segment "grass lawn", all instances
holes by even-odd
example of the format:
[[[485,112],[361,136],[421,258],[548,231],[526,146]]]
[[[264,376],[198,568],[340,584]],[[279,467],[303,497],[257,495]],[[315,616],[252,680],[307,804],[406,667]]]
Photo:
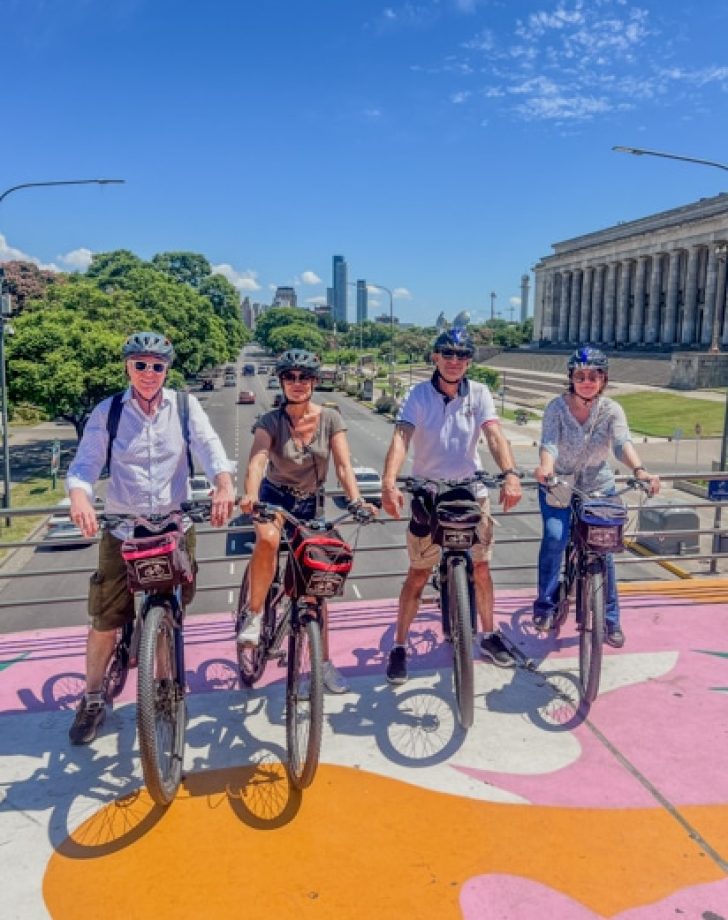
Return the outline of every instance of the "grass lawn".
[[[43,477],[12,484],[11,501],[12,508],[41,507],[48,507],[58,504],[65,494],[62,480],[60,480],[54,491],[51,487],[50,479]],[[43,519],[45,514],[25,516],[14,516],[10,518],[11,526],[5,528],[5,518],[0,515],[0,542],[16,542],[25,539]],[[7,550],[0,550],[0,560],[7,554]]]
[[[665,437],[673,435],[676,429],[681,429],[683,438],[694,438],[696,422],[702,427],[701,437],[718,437],[722,434],[725,410],[725,405],[720,402],[669,394],[642,392],[613,397],[624,409],[632,432],[657,437]]]

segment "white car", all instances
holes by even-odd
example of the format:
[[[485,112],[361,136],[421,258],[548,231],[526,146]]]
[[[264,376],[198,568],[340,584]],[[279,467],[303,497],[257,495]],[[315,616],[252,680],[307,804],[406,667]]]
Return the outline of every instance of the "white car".
[[[210,498],[213,490],[212,485],[205,475],[197,474],[189,479],[190,493],[190,501],[201,501]]]
[[[382,493],[382,484],[381,477],[378,471],[370,467],[358,467],[353,467],[353,471],[358,484],[361,495],[364,500],[381,507]]]
[[[51,515],[46,523],[46,531],[42,539],[50,541],[67,541],[75,543],[80,547],[89,545],[90,541],[85,538],[77,525],[71,521],[69,514],[59,510]],[[58,504],[63,508],[70,508],[70,498],[64,497]],[[46,549],[55,549],[61,547],[50,546]]]

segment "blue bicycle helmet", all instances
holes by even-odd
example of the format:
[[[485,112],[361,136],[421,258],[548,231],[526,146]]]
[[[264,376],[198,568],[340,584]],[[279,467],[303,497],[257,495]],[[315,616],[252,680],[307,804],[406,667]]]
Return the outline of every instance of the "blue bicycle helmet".
[[[149,331],[136,332],[129,336],[121,349],[124,360],[141,355],[148,355],[158,357],[171,364],[174,359],[175,353],[172,343],[164,336],[158,333]]]
[[[473,356],[475,349],[473,341],[464,327],[455,326],[440,333],[434,341],[432,347],[432,352],[439,352],[443,348],[454,348],[464,353],[467,353],[469,358]]]

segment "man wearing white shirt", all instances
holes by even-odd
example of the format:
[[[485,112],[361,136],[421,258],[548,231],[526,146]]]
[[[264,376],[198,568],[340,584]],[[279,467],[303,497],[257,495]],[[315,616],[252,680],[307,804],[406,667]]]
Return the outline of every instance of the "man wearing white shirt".
[[[175,353],[170,341],[156,332],[139,332],[129,336],[122,350],[130,385],[122,397],[121,412],[111,454],[105,512],[112,514],[155,515],[177,510],[189,496],[188,448],[214,485],[210,519],[214,526],[223,526],[232,514],[234,503],[232,473],[236,466],[227,459],[222,443],[196,398],[189,396],[189,446],[185,440],[177,404],[178,393],[163,386]],[[104,530],[99,545],[99,565],[90,582],[89,599],[90,624],[86,656],[86,689],[68,735],[73,744],[91,743],[106,715],[102,689],[105,670],[116,643],[116,630],[134,618],[134,598],[127,588],[125,563],[121,557],[121,535]],[[113,397],[106,398],[92,412],[65,482],[70,499],[70,516],[86,537],[97,534],[99,527],[93,504],[93,487],[106,465],[109,443],[108,421]],[[194,584],[183,595],[183,603],[189,603],[194,595]],[[188,533],[188,546],[194,552],[194,533]]]
[[[411,388],[399,412],[382,477],[382,501],[384,509],[398,519],[404,506],[404,496],[397,487],[396,480],[411,445],[413,450],[412,476],[428,479],[457,479],[469,477],[481,467],[477,448],[481,432],[485,437],[491,454],[500,470],[506,473],[499,498],[506,512],[514,507],[521,498],[520,476],[515,468],[510,445],[502,430],[490,392],[484,384],[468,380],[466,375],[474,353],[473,343],[465,330],[455,327],[440,334],[433,344],[432,358],[436,368],[432,378]],[[418,535],[416,522],[411,522],[407,535],[409,569],[401,590],[394,644],[389,656],[386,674],[391,684],[407,681],[406,643],[411,623],[416,615],[422,592],[434,565],[440,560],[440,548],[429,535]],[[514,660],[493,624],[493,587],[489,564],[492,551],[493,531],[487,492],[477,495],[482,515],[478,530],[478,540],[472,548],[476,600],[483,630],[479,645],[482,656],[502,667],[513,666]]]

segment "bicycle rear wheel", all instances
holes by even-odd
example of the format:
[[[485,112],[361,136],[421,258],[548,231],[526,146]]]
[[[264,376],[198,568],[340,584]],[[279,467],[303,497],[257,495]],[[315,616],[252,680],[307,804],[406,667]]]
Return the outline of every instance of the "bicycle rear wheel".
[[[261,636],[258,646],[244,646],[236,643],[236,654],[241,683],[247,687],[252,687],[261,677],[266,667],[268,643],[272,635],[275,622],[275,611],[273,605],[273,592],[271,588],[266,598],[262,615]],[[241,627],[249,601],[249,566],[243,576],[239,593],[235,625],[236,636]]]
[[[142,629],[138,666],[137,720],[142,767],[145,783],[154,802],[160,805],[167,805],[172,801],[181,781],[186,725],[186,709],[183,686],[180,685],[175,652],[175,628],[170,608],[166,605],[149,607]]]
[[[308,787],[313,780],[318,766],[323,724],[323,692],[321,628],[318,619],[307,619],[292,629],[289,639],[286,698],[286,730],[288,761],[287,767],[291,784],[300,789]]]
[[[579,631],[579,679],[582,698],[588,703],[593,702],[598,695],[601,673],[605,620],[605,587],[606,567],[602,559],[589,563],[591,570],[584,573],[578,585],[577,598],[577,623]]]
[[[472,726],[474,715],[474,667],[472,649],[472,631],[469,588],[465,559],[453,559],[448,568],[448,606],[450,633],[453,655],[453,675],[459,722],[465,730]]]

